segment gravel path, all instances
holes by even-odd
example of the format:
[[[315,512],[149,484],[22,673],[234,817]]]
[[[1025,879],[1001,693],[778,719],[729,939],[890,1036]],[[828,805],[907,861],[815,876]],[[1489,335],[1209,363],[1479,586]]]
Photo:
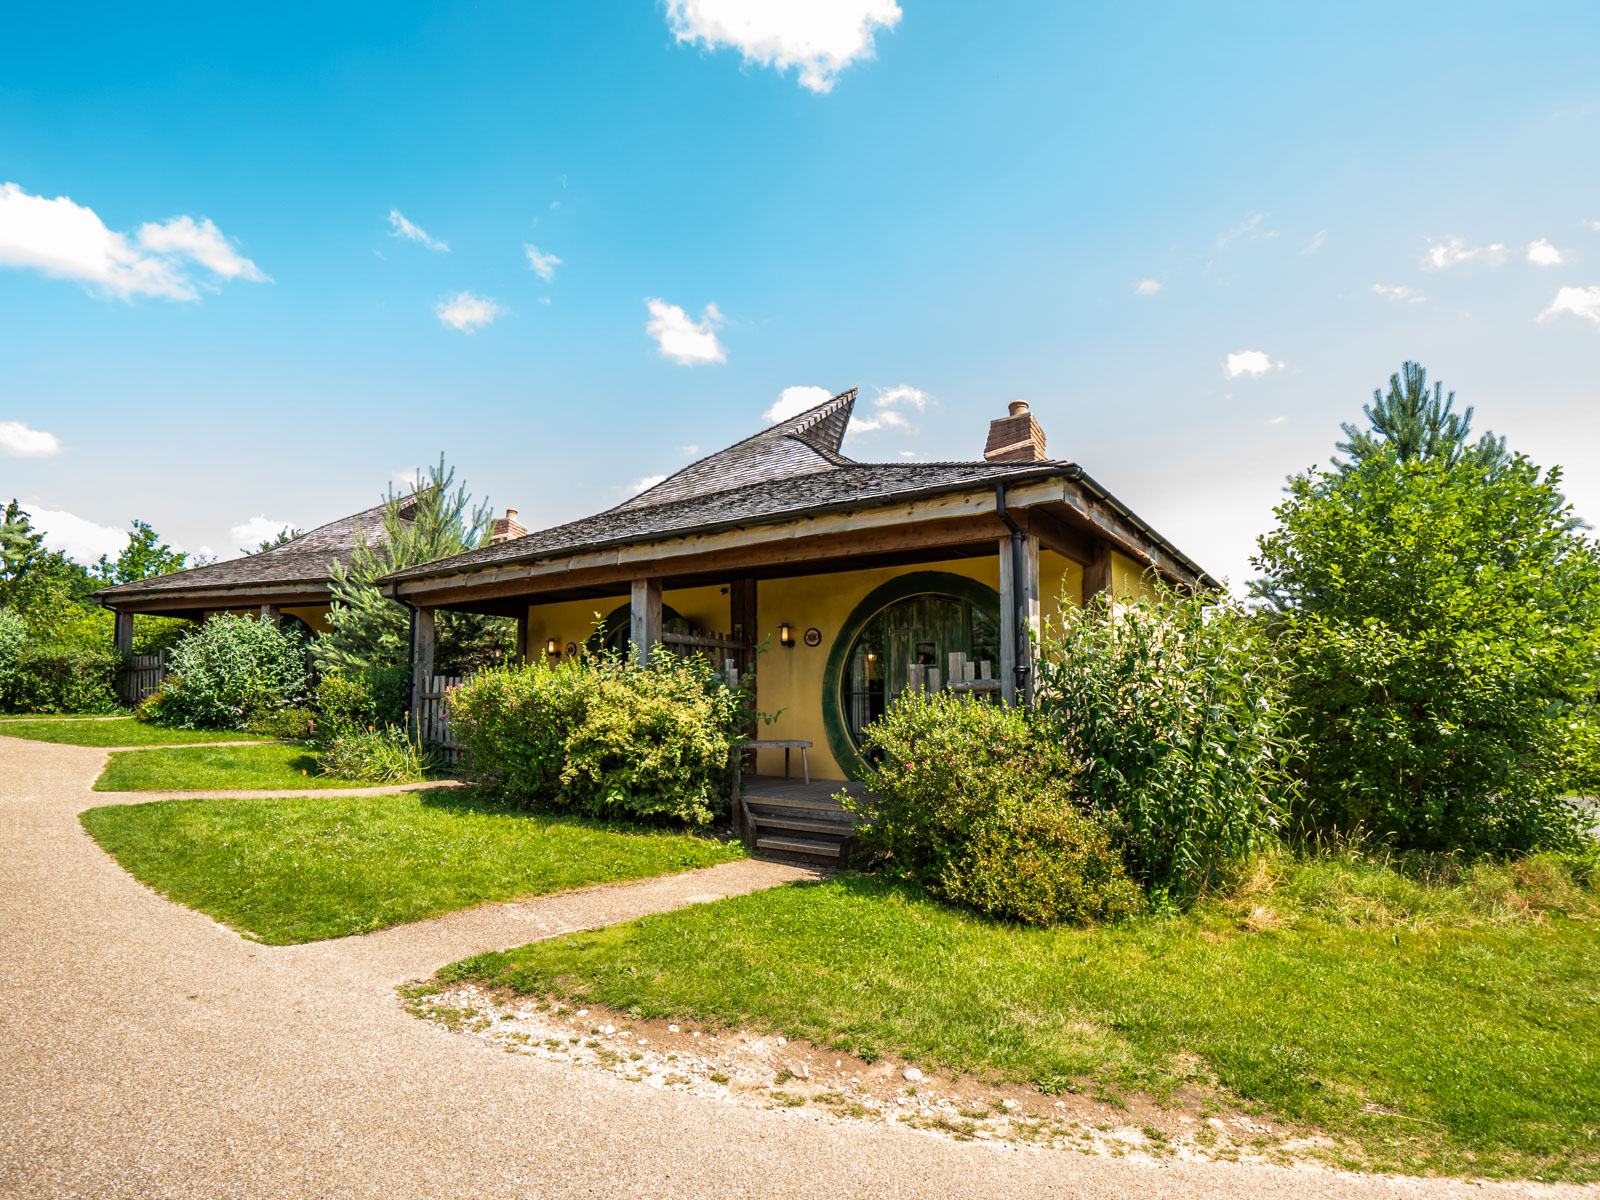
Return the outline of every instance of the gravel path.
[[[1445,1181],[1391,1180],[1237,1164],[1160,1164],[952,1141],[904,1129],[737,1108],[526,1057],[496,1053],[404,1013],[394,984],[473,951],[772,883],[793,869],[747,862],[667,879],[476,910],[364,937],[282,949],[254,945],[196,913],[167,902],[123,873],[82,831],[75,814],[107,798],[90,790],[104,751],[9,740],[0,751],[0,1196],[149,1197],[725,1197],[788,1196],[1357,1197],[1575,1193],[1578,1189],[1477,1187]]]

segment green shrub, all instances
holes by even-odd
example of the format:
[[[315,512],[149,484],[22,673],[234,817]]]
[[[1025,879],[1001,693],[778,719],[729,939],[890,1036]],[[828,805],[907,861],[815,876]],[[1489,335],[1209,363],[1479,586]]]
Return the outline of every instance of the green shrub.
[[[344,732],[382,726],[403,724],[409,697],[409,683],[405,669],[378,666],[363,668],[341,668],[328,671],[321,677],[316,690],[316,704],[320,717],[319,726],[323,735],[330,737]]]
[[[1101,600],[1085,609],[1066,602],[1042,640],[1037,702],[1040,717],[1081,764],[1078,793],[1107,820],[1134,876],[1155,892],[1185,900],[1239,864],[1274,835],[1293,787],[1285,766],[1289,749],[1283,730],[1288,715],[1280,667],[1256,625],[1235,605],[1162,591],[1146,598],[1109,605]]]
[[[240,729],[251,718],[301,703],[307,698],[309,679],[304,645],[299,635],[274,623],[244,616],[220,615],[211,618],[178,644],[171,657],[163,697],[155,711],[182,727]]]
[[[54,713],[109,713],[119,708],[114,686],[121,658],[109,649],[70,645],[25,643],[16,659],[16,674],[9,693],[7,707],[19,712]]]
[[[728,689],[705,663],[661,653],[645,669],[609,656],[583,656],[551,665],[544,662],[486,670],[450,692],[447,703],[456,741],[466,749],[468,769],[482,785],[523,803],[550,808],[567,808],[602,817],[669,818],[703,826],[726,807],[729,757],[744,720],[743,692]]]
[[[302,741],[310,739],[316,731],[315,715],[310,708],[299,704],[282,708],[261,710],[247,718],[245,731],[258,737],[290,741]]]
[[[363,783],[386,784],[413,782],[426,778],[432,766],[431,758],[425,749],[410,739],[402,728],[392,725],[375,729],[348,729],[335,735],[317,751],[316,758],[324,774]]]
[[[11,700],[21,676],[21,660],[26,639],[27,623],[22,616],[6,608],[0,608],[0,711],[10,706]]]
[[[862,781],[874,797],[858,835],[868,864],[917,881],[935,894],[994,916],[1043,925],[1122,916],[1137,907],[1139,897],[1101,823],[1080,809],[1072,794],[1077,768],[1064,747],[1018,708],[1005,708],[940,692],[928,697],[910,692],[867,730],[868,767]]]
[[[1593,701],[1600,678],[1600,546],[1584,534],[1560,490],[1560,471],[1544,472],[1521,456],[1490,465],[1433,459],[1402,462],[1386,451],[1344,473],[1296,476],[1255,561],[1265,576],[1252,587],[1282,612],[1273,629],[1292,673],[1298,771],[1305,782],[1304,821],[1318,831],[1370,836],[1400,849],[1507,853],[1574,844],[1580,822],[1564,795],[1594,779]]]

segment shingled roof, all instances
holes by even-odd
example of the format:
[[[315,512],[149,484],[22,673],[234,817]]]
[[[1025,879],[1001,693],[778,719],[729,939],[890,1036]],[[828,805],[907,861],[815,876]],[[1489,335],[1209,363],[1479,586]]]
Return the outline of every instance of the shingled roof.
[[[398,582],[512,563],[575,554],[601,547],[802,515],[837,506],[882,503],[1006,480],[1081,471],[1065,461],[1011,463],[959,462],[874,464],[852,461],[840,451],[858,391],[853,388],[813,408],[699,460],[643,492],[610,509],[585,518],[394,573],[380,583]],[[1159,538],[1182,562],[1190,561]]]
[[[335,562],[347,566],[358,544],[358,535],[370,543],[382,536],[385,505],[379,505],[313,529],[281,545],[249,555],[101,589],[96,594],[96,598],[113,606],[120,600],[158,596],[164,593],[190,593],[300,584],[326,585]]]

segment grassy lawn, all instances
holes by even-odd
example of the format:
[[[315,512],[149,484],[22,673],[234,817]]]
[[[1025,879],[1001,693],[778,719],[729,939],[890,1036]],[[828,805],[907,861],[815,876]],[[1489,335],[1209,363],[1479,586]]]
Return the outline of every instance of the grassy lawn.
[[[105,720],[83,719],[13,719],[0,721],[0,736],[91,747],[161,745],[181,745],[187,743],[261,740],[257,735],[230,731],[178,729],[139,721],[130,717]]]
[[[931,1067],[1032,1082],[1045,1090],[1145,1091],[1162,1099],[1181,1081],[1218,1085],[1233,1098],[1346,1139],[1343,1160],[1371,1168],[1600,1179],[1600,908],[1595,892],[1548,863],[1427,887],[1380,865],[1325,861],[1276,865],[1237,896],[1204,904],[1185,917],[1145,917],[1107,928],[1020,929],[975,918],[882,879],[848,877],[768,891],[466,960],[439,973],[445,981],[473,980],[529,993],[578,997],[635,1014],[769,1028],[870,1057],[891,1051]]]
[[[175,900],[270,944],[289,944],[362,933],[492,901],[510,901],[592,884],[631,880],[706,866],[742,857],[742,848],[678,832],[645,830],[532,814],[481,800],[465,789],[372,797],[302,797],[268,800],[189,799],[90,809],[80,816],[85,829],[132,875]]]
[[[99,791],[198,790],[255,790],[350,787],[363,785],[344,778],[318,774],[319,767],[309,748],[292,744],[261,744],[241,746],[139,750],[113,753],[106,768],[93,787]]]

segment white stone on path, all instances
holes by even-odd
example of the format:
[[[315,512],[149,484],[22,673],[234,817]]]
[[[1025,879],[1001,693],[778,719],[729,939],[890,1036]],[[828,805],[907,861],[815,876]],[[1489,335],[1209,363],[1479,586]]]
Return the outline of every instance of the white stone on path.
[[[902,1074],[904,1080],[912,1082],[919,1081],[923,1078],[923,1073],[915,1067],[905,1068]]]
[[[679,1026],[675,1024],[669,1024],[668,1028],[668,1032],[673,1033],[681,1032]]]

